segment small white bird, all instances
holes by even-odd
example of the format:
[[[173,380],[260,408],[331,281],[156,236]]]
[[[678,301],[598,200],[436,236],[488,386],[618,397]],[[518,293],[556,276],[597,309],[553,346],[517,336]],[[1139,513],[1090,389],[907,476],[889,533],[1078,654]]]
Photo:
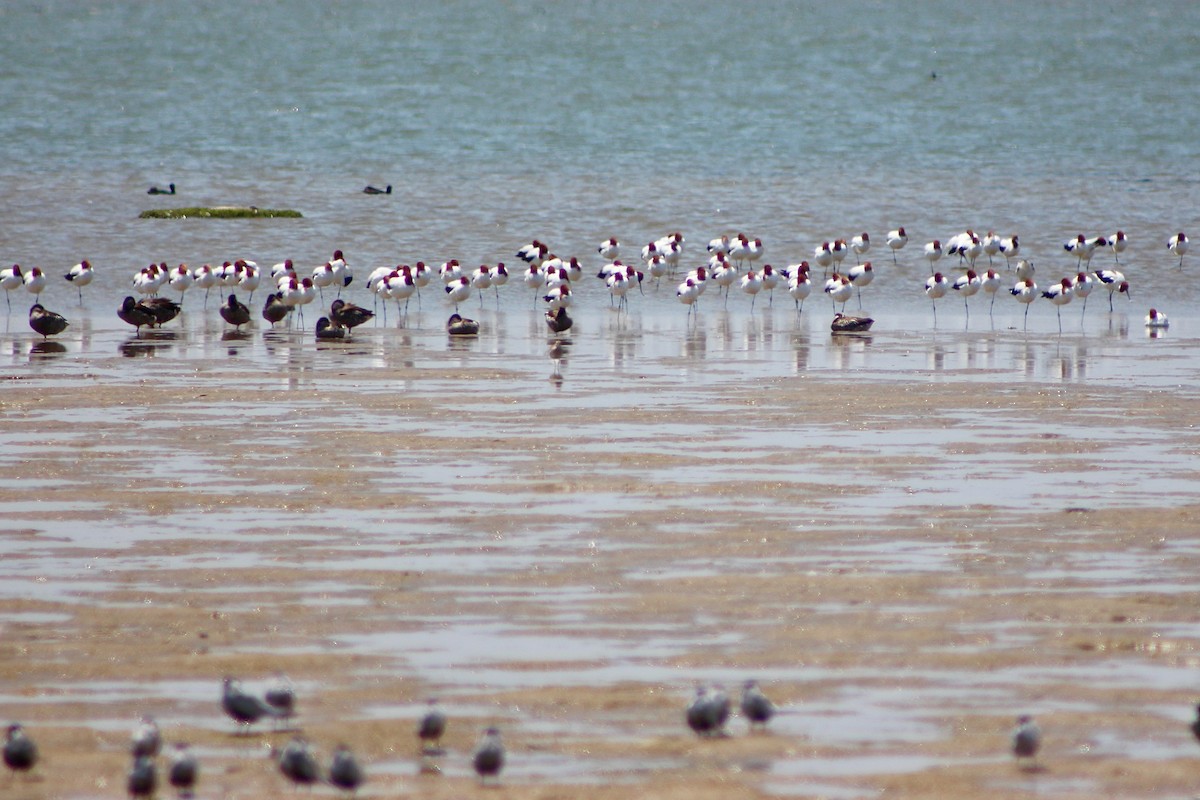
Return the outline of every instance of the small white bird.
[[[989,308],[989,316],[992,312],[996,294],[1001,286],[1001,282],[998,274],[993,269],[988,269],[981,278],[980,287],[985,293],[991,296]]]
[[[762,281],[759,275],[755,270],[751,269],[741,278],[740,285],[741,290],[752,297],[751,310],[752,314],[758,293],[762,290],[763,286]]]
[[[707,246],[707,251],[711,254],[715,254],[719,253],[728,255],[730,245],[730,237],[727,235],[723,235],[710,241]]]
[[[1149,328],[1165,329],[1169,327],[1169,322],[1166,314],[1153,308],[1151,308],[1145,319],[1145,326]]]
[[[812,287],[809,277],[809,267],[806,261],[796,265],[789,266],[788,293],[793,298],[798,313],[802,313],[803,302],[810,296]]]
[[[829,242],[825,241],[814,250],[813,259],[817,266],[820,266],[825,272],[832,265],[834,260],[831,246]]]
[[[864,232],[851,238],[850,246],[856,256],[856,260],[860,260],[860,257],[869,251],[871,246],[869,233]]]
[[[851,267],[848,271],[847,276],[851,283],[856,288],[859,304],[859,308],[861,308],[861,288],[868,286],[874,280],[874,271],[871,262],[867,261],[865,263]]]
[[[72,283],[78,290],[80,303],[82,304],[82,288],[90,284],[94,278],[95,273],[90,263],[86,260],[82,260],[81,262],[73,266],[64,277],[68,281]]]
[[[1027,322],[1029,307],[1038,296],[1038,288],[1035,282],[1031,280],[1019,280],[1010,291],[1013,296],[1017,298],[1018,302],[1025,304],[1025,325],[1027,328]]]
[[[1183,257],[1188,250],[1188,239],[1185,233],[1179,232],[1168,240],[1167,248],[1180,258],[1179,267],[1181,270],[1183,261]]]
[[[897,263],[896,256],[896,251],[904,248],[908,241],[908,237],[905,230],[902,226],[887,233],[887,245],[891,248],[895,265]]]
[[[1019,238],[1016,233],[1010,237],[1003,238],[1000,240],[998,248],[1000,253],[1006,258],[1006,263],[1010,263],[1011,258],[1016,257],[1020,250]]]
[[[24,287],[28,292],[37,296],[45,289],[47,282],[44,272],[39,267],[34,267],[24,274]]]
[[[461,276],[455,281],[448,283],[445,287],[445,292],[450,302],[454,303],[456,313],[460,303],[465,301],[470,296],[471,290],[471,283],[469,278],[465,276]]]
[[[934,270],[934,264],[941,259],[943,252],[940,240],[934,240],[924,245],[924,257],[930,262],[931,274]]]
[[[1109,245],[1113,251],[1115,262],[1119,264],[1119,255],[1127,249],[1128,243],[1128,238],[1123,230],[1118,230],[1116,233],[1108,237]]]
[[[951,286],[951,282],[939,272],[935,272],[925,283],[925,292],[932,302],[935,320],[936,322],[936,300],[944,297],[947,293]]]
[[[1071,301],[1074,294],[1072,281],[1064,276],[1059,283],[1050,285],[1046,290],[1042,292],[1042,297],[1046,298],[1055,305],[1059,324],[1059,330],[1061,334],[1061,306],[1065,305]]]
[[[832,301],[836,306],[839,302],[842,306],[841,310],[844,311],[845,304],[852,295],[854,290],[853,285],[848,278],[835,271],[826,281],[824,288],[824,292],[830,295]]]
[[[619,258],[620,250],[620,246],[617,237],[610,237],[598,246],[597,251],[602,259],[610,262]]]
[[[6,301],[11,311],[11,301],[8,296],[10,292],[22,286],[24,282],[24,276],[19,265],[13,264],[12,266],[0,270],[0,287],[5,291]]]
[[[1110,312],[1113,312],[1113,295],[1120,293],[1126,294],[1127,299],[1131,300],[1130,287],[1123,274],[1118,270],[1097,270],[1094,274],[1100,283],[1108,290],[1109,296]]]
[[[979,292],[983,284],[983,279],[973,270],[969,269],[964,275],[960,276],[953,282],[952,287],[954,290],[960,293],[964,300],[964,306],[968,317],[969,315],[969,306],[967,299]]]

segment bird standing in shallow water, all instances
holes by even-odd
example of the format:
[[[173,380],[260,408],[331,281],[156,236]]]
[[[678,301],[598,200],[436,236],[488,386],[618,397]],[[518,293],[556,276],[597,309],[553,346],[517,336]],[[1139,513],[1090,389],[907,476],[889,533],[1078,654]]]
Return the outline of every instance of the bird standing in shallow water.
[[[560,307],[555,311],[546,311],[545,318],[549,329],[554,333],[563,333],[570,329],[573,325],[573,320],[567,313],[566,308]]]
[[[282,294],[277,292],[268,295],[262,311],[263,318],[270,322],[272,327],[278,322],[284,319],[290,312],[292,307],[282,302]]]
[[[68,281],[72,283],[77,289],[80,303],[82,304],[82,288],[90,284],[94,278],[95,273],[90,263],[86,260],[82,260],[81,262],[73,266],[64,277]]]
[[[1151,308],[1145,319],[1145,327],[1152,328],[1164,329],[1169,327],[1169,322],[1166,314],[1153,308]]]
[[[1179,268],[1182,269],[1183,257],[1188,250],[1189,242],[1185,233],[1180,232],[1170,238],[1166,247],[1179,257]]]
[[[32,330],[46,338],[60,333],[68,327],[69,323],[62,315],[45,309],[41,304],[34,304],[30,309],[28,322]]]
[[[371,320],[375,316],[373,312],[338,298],[332,302],[329,316],[332,321],[350,330]]]
[[[251,318],[250,308],[238,301],[235,295],[231,293],[228,297],[227,302],[219,308],[220,315],[226,323],[233,325],[239,330],[241,325],[248,324]]]

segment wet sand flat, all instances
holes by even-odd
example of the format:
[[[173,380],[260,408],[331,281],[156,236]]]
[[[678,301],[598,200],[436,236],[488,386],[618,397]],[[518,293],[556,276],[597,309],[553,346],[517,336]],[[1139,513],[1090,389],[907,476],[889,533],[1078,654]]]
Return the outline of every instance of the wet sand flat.
[[[1071,374],[1048,380],[1056,361],[1105,373],[1092,345],[998,333],[970,345],[980,358],[896,333],[845,342],[783,331],[754,351],[681,337],[665,351],[640,352],[621,329],[556,346],[531,335],[525,348],[445,344],[436,331],[364,330],[357,342],[319,350],[305,337],[223,341],[199,327],[152,358],[123,358],[115,332],[97,331],[94,349],[3,368],[0,476],[0,705],[38,740],[44,757],[35,777],[4,785],[5,797],[121,797],[129,735],[141,714],[155,715],[168,741],[192,741],[202,761],[201,797],[255,797],[287,790],[269,757],[291,734],[269,730],[238,737],[219,706],[221,676],[233,674],[257,691],[279,670],[298,685],[301,728],[325,760],[344,741],[367,763],[369,796],[654,797],[1163,797],[1195,794],[1198,745],[1187,728],[1197,691],[1200,594],[1194,379],[1175,381],[1177,351],[1113,354],[1152,378],[1132,383]],[[734,697],[744,679],[755,678],[782,709],[767,734],[752,734],[736,714],[725,739],[699,740],[686,729],[682,713],[697,683],[721,683]],[[437,696],[451,719],[440,775],[420,774],[414,726],[429,696]],[[479,730],[495,723],[510,749],[501,789],[477,789],[468,756]],[[1040,772],[1017,770],[1007,746],[1016,714],[1034,713],[1046,734]],[[1019,374],[1036,357],[1038,375]]]

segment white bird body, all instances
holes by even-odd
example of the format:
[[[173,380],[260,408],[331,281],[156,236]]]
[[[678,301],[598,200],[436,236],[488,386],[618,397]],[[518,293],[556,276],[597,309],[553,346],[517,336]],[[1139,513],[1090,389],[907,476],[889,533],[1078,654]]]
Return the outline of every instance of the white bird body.
[[[1169,322],[1165,313],[1152,308],[1145,319],[1145,326],[1151,328],[1165,329],[1169,327]]]
[[[1182,267],[1183,257],[1187,253],[1189,245],[1188,239],[1185,233],[1180,232],[1172,236],[1168,241],[1167,248],[1180,258],[1179,266]]]
[[[609,262],[613,261],[619,258],[620,252],[620,246],[616,237],[611,237],[601,243],[597,249],[600,257]]]
[[[908,241],[908,237],[904,227],[900,227],[887,233],[887,243],[889,247],[893,252],[894,259],[895,261],[895,253],[905,247]]]
[[[940,299],[946,295],[951,286],[950,281],[939,272],[928,278],[925,284],[925,291],[928,297],[932,300]]]
[[[942,246],[939,240],[934,240],[925,244],[923,249],[924,257],[929,261],[931,270],[933,270],[933,265],[942,258],[943,252]]]
[[[871,246],[869,233],[864,232],[859,235],[855,236],[851,239],[850,246],[857,257],[860,257],[869,251]]]

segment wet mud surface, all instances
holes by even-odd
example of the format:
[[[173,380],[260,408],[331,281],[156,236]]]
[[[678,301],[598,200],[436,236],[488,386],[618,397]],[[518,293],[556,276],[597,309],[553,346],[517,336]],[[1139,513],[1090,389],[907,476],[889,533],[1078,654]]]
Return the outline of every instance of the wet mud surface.
[[[265,797],[290,791],[269,759],[292,735],[269,727],[239,737],[219,706],[221,676],[235,675],[256,691],[282,670],[299,689],[299,724],[324,761],[345,741],[367,766],[366,796],[615,797],[1189,797],[1200,793],[1199,746],[1186,726],[1200,691],[1200,471],[1196,375],[1184,340],[1150,351],[1138,340],[1025,336],[1009,331],[935,337],[901,331],[839,341],[815,329],[795,330],[790,315],[732,323],[730,335],[606,322],[557,344],[517,313],[491,321],[507,331],[457,344],[431,325],[361,330],[353,342],[318,346],[305,335],[259,331],[231,340],[207,322],[143,341],[101,324],[55,353],[31,353],[29,334],[10,334],[0,380],[0,708],[38,740],[44,758],[33,777],[0,778],[0,795],[19,799],[124,797],[128,738],[141,715],[156,716],[167,741],[189,740],[202,760],[200,797]],[[684,726],[683,710],[698,683],[721,683],[732,695],[753,677],[782,710],[763,735],[735,714],[725,738],[701,741]],[[432,695],[451,717],[439,774],[421,774],[414,724]],[[468,754],[486,725],[501,727],[510,754],[500,788],[478,788]],[[1018,770],[1007,747],[1016,714],[1034,713],[1046,736],[1040,771]]]

